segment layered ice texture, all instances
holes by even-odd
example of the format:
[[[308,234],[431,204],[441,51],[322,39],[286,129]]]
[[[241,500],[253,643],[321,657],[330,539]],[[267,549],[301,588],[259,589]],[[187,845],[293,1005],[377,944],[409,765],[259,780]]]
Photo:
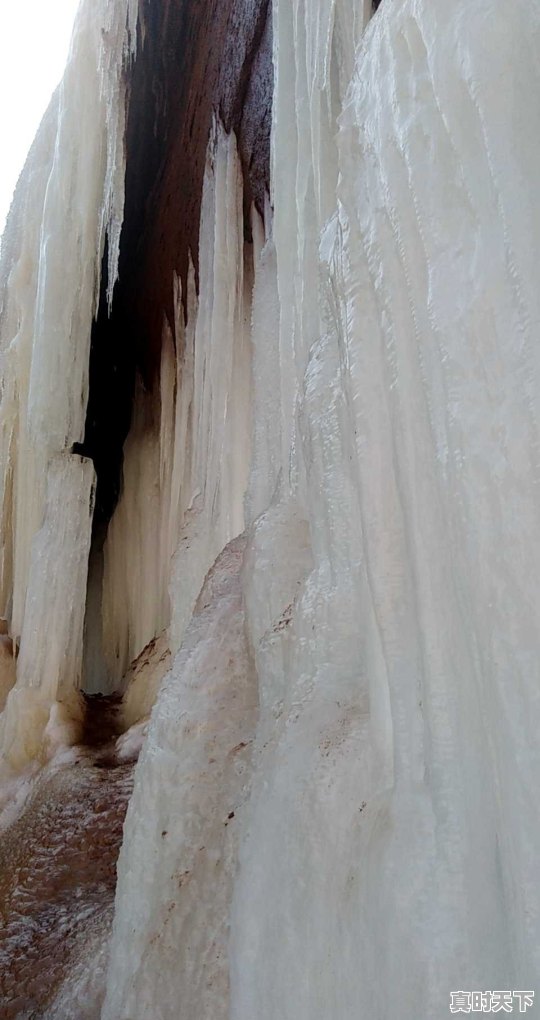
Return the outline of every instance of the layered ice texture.
[[[532,988],[540,969],[539,832],[540,581],[539,447],[540,203],[540,5],[537,1],[383,0],[375,17],[353,0],[273,0],[275,87],[272,142],[272,189],[263,219],[253,210],[251,244],[244,240],[241,171],[234,140],[215,122],[209,144],[201,217],[199,291],[190,272],[187,296],[174,279],[176,320],[164,328],[159,399],[139,388],[126,449],[123,494],[109,528],[104,551],[103,644],[120,677],[146,643],[166,629],[173,660],[154,705],[124,829],[103,1020],[351,1020],[415,1020],[446,1016],[452,989]],[[59,285],[43,242],[48,207],[29,215],[15,254],[3,312],[4,394],[2,408],[6,611],[13,635],[22,635],[17,682],[3,718],[31,674],[30,621],[41,606],[43,528],[62,526],[67,510],[81,556],[89,527],[81,508],[91,487],[88,468],[64,452],[83,427],[72,406],[84,407],[88,348],[78,347],[76,365],[58,353],[64,330],[33,330],[39,294],[44,324],[50,288]],[[85,251],[95,274],[111,204],[104,148],[101,178],[82,221],[94,223]],[[48,196],[43,169],[54,110],[39,135],[27,173]],[[143,719],[151,700],[140,684],[130,700],[130,722]],[[84,573],[66,541],[62,579]],[[65,608],[57,595],[43,610],[55,628]],[[31,378],[39,366],[46,384],[34,402]],[[46,688],[57,668],[53,658],[36,686]],[[55,483],[66,491],[66,507],[55,510]],[[47,445],[47,460],[33,452],[37,433]],[[96,305],[92,280],[85,323]],[[72,651],[82,615],[69,628]],[[63,482],[57,457],[71,461]]]

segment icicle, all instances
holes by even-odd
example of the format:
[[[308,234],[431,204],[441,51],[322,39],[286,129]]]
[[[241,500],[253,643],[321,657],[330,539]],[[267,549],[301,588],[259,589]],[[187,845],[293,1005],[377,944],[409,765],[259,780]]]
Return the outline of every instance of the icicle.
[[[105,548],[104,600],[104,644],[116,683],[145,645],[170,623],[172,647],[177,649],[205,575],[225,543],[243,530],[243,504],[249,468],[251,364],[249,321],[251,294],[248,285],[248,312],[244,312],[242,183],[235,141],[216,123],[210,143],[204,187],[200,249],[201,301],[197,304],[192,267],[188,283],[188,322],[184,325],[179,281],[174,280],[176,316],[174,344],[168,324],[164,324],[159,393],[151,394],[138,385],[132,428],[124,450],[123,493],[108,530]],[[171,601],[168,589],[171,576]]]
[[[281,441],[280,370],[278,336],[279,326],[279,307],[277,289],[277,272],[275,246],[271,235],[265,243],[260,219],[255,211],[251,214],[254,221],[253,233],[255,238],[259,237],[259,253],[255,256],[252,322],[253,367],[253,404],[251,433],[253,438],[252,467],[246,503],[247,519],[251,524],[260,513],[268,507],[277,488],[281,467]]]

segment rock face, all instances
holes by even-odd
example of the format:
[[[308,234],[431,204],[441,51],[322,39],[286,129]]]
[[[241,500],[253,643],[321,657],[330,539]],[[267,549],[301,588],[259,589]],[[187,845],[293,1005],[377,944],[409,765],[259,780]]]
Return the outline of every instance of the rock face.
[[[432,0],[310,0],[88,3],[82,5],[67,77],[36,139],[8,222],[2,267],[0,451],[2,640],[21,641],[15,682],[10,658],[0,727],[5,909],[8,927],[19,923],[20,887],[28,924],[56,967],[54,999],[39,1003],[23,956],[5,981],[6,1010],[34,1009],[33,1016],[117,1020],[297,1020],[425,1020],[446,1016],[454,989],[532,989],[540,967],[538,694],[540,539],[537,506],[539,397],[540,133],[539,21],[537,4]],[[59,876],[73,849],[44,812],[31,810],[53,775],[60,818],[67,803],[94,802],[74,761],[97,754],[109,777],[127,777],[142,745],[122,838],[111,928],[112,873],[128,786],[112,784],[106,891],[95,910],[93,968],[75,950],[58,963],[62,923],[78,947],[81,927],[70,907],[40,936],[39,884],[27,860],[18,880],[5,848],[31,831],[39,876],[50,836]],[[108,693],[101,726],[78,688]]]
[[[262,211],[270,188],[270,135],[273,80],[271,6],[268,0],[206,0],[202,3],[162,0],[156,2],[142,2],[139,55],[129,75],[127,136],[126,201],[119,286],[138,338],[143,366],[150,371],[152,351],[159,358],[164,310],[172,325],[174,313],[171,281],[175,272],[181,279],[185,294],[190,252],[198,272],[199,233],[204,169],[213,114],[217,113],[226,131],[235,133],[243,174],[246,229],[249,233],[251,201]]]

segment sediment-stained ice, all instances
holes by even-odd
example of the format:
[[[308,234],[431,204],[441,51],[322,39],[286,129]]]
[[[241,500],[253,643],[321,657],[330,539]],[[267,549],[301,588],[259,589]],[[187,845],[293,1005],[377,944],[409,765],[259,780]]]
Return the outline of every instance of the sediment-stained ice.
[[[110,968],[103,1018],[196,1016],[201,1020],[226,1020],[229,1016],[228,916],[236,866],[242,810],[249,786],[251,748],[257,709],[257,684],[246,640],[240,573],[244,541],[239,538],[225,548],[204,583],[182,647],[160,691],[159,711],[152,719],[126,821]],[[131,895],[134,882],[140,892],[136,899]],[[149,845],[155,848],[149,859],[145,854]]]

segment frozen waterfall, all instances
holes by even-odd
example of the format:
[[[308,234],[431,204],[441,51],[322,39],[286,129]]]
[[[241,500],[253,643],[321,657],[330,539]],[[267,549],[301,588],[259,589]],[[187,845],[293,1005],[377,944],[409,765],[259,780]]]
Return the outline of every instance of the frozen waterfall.
[[[156,384],[136,376],[120,493],[104,538],[101,604],[94,613],[113,690],[124,690],[125,738],[143,741],[124,829],[107,972],[92,1015],[110,1020],[443,1020],[454,989],[534,989],[540,966],[539,819],[540,731],[540,348],[534,338],[540,325],[540,1],[383,0],[372,18],[372,4],[342,0],[272,0],[273,91],[270,189],[264,209],[248,204],[239,141],[214,112],[204,167],[198,252],[192,252],[187,273],[166,280],[174,314],[164,312]],[[16,196],[4,243],[1,316],[0,497],[2,614],[19,649],[16,680],[0,720],[0,749],[8,777],[44,754],[47,721],[57,702],[78,722],[95,477],[92,462],[71,451],[84,437],[91,321],[96,312],[107,235],[109,300],[113,308],[124,205],[125,71],[146,28],[144,3],[82,4],[66,77],[41,127]]]

